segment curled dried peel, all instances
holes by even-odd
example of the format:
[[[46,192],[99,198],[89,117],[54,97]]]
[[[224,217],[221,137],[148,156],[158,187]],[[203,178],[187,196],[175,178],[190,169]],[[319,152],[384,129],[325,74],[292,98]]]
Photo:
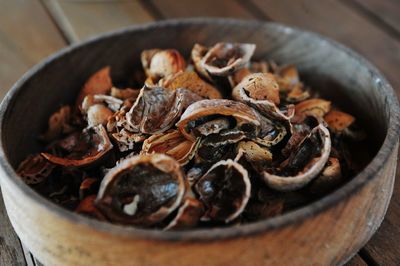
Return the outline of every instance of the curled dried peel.
[[[192,129],[201,124],[196,125],[196,121],[200,119],[215,115],[225,117],[231,117],[235,119],[236,123],[235,127],[240,129],[244,127],[251,127],[251,129],[255,131],[251,133],[256,134],[259,129],[260,123],[258,120],[258,116],[256,112],[245,104],[225,99],[215,99],[213,100],[204,100],[196,102],[190,105],[185,111],[182,115],[180,120],[176,125],[181,132],[187,139],[191,140],[195,140],[196,138],[193,133]],[[194,122],[194,127],[190,128],[193,124]]]
[[[60,157],[52,154],[46,153],[41,153],[42,156],[52,163],[59,165],[68,167],[73,166],[77,167],[88,166],[98,161],[108,153],[113,147],[108,137],[107,133],[105,129],[102,125],[100,125],[89,129],[90,132],[86,131],[86,136],[77,142],[73,144],[70,155],[74,155],[72,156]],[[90,148],[82,153],[81,149],[86,146]],[[74,149],[79,150],[78,154],[74,154]]]
[[[104,94],[108,94],[112,87],[112,82],[110,74],[110,67],[108,66],[101,69],[95,73],[87,80],[79,94],[76,101],[76,107],[80,107],[84,99],[87,95]]]
[[[238,86],[244,89],[247,95],[251,98],[255,100],[266,100],[270,101],[276,105],[279,105],[280,101],[279,94],[279,87],[273,75],[269,73],[255,73],[246,76],[242,80],[237,86]]]
[[[299,146],[300,148],[305,141],[305,140],[310,138],[314,135],[321,139],[320,155],[310,160],[310,162],[294,176],[283,176],[269,173],[266,170],[263,174],[263,179],[268,186],[274,189],[281,191],[293,191],[302,188],[318,176],[318,175],[323,169],[327,161],[328,161],[331,148],[331,144],[330,135],[328,129],[321,124],[320,124],[311,131],[311,132]],[[300,156],[305,156],[305,154],[299,153]]]
[[[182,165],[184,165],[190,161],[194,156],[198,146],[200,142],[200,139],[193,141],[187,139],[177,130],[172,130],[172,131],[164,133],[155,134],[150,137],[144,141],[142,149],[142,153],[145,154],[160,153],[168,155],[175,159]]]
[[[210,81],[212,81],[212,79],[205,69],[203,67],[201,63],[203,57],[204,57],[208,50],[208,48],[199,44],[195,44],[191,52],[191,58],[193,62],[194,66],[195,69],[198,74],[204,78]]]
[[[243,141],[239,142],[237,147],[238,149],[243,151],[243,155],[245,159],[251,162],[263,162],[272,161],[273,157],[272,153],[266,148],[259,145],[255,142],[251,141]]]
[[[180,72],[173,75],[168,76],[164,81],[163,79],[161,86],[165,87],[163,88],[174,90],[180,88],[184,88],[190,90],[199,95],[205,98],[210,99],[218,99],[223,98],[221,94],[217,89],[200,78],[195,72],[191,71],[183,71],[185,72]]]
[[[37,184],[42,182],[50,175],[53,170],[55,166],[49,162],[42,156],[39,153],[34,155],[30,155],[23,161],[19,165],[17,170],[18,176],[19,174],[26,184]]]
[[[100,125],[101,125],[105,126],[107,123],[110,117],[112,117],[113,113],[110,109],[105,106],[101,104],[94,104],[88,108],[87,114],[88,127],[94,127]]]
[[[185,70],[186,66],[185,61],[183,57],[177,50],[173,49],[160,50],[156,49],[147,50],[143,51],[141,56],[142,60],[142,64],[148,77],[150,77],[152,81],[154,81],[167,76],[172,75],[181,71]]]
[[[215,76],[227,76],[233,73],[239,69],[245,66],[250,60],[254,52],[255,48],[255,44],[241,43],[216,43],[213,47],[209,48],[207,52],[201,60],[199,66],[201,68],[205,70],[209,74]],[[203,70],[200,72],[204,72]]]
[[[288,121],[293,117],[294,113],[294,105],[287,105],[284,110],[280,110],[275,103],[267,99],[260,100],[250,97],[244,86],[240,83],[236,86],[235,86],[232,92],[232,97],[234,100],[243,102],[254,108],[260,112],[261,114],[266,116],[270,118],[282,121],[283,120]],[[246,79],[250,76],[248,76],[244,79]]]
[[[146,87],[142,88],[138,98],[131,108],[126,114],[126,120],[129,125],[131,130],[136,133],[153,134],[163,132],[171,128],[181,115],[184,109],[185,109],[192,103],[202,99],[200,96],[186,89],[177,89],[172,91],[157,87],[151,88]]]
[[[138,96],[140,92],[140,90],[138,89],[133,89],[129,88],[121,89],[114,87],[111,88],[110,96],[123,100],[128,99],[136,99]]]
[[[312,99],[306,100],[295,105],[295,115],[294,120],[296,121],[300,121],[304,120],[307,116],[313,116],[317,118],[321,118],[321,119],[330,111],[331,107],[331,103],[332,102],[321,99],[315,98],[316,99]]]
[[[96,200],[96,204],[101,211],[106,216],[112,221],[127,224],[131,224],[147,226],[160,222],[175,210],[181,203],[186,190],[187,184],[179,164],[177,161],[170,157],[162,154],[154,154],[150,155],[139,155],[126,159],[109,171],[102,181]]]
[[[300,85],[296,86],[286,95],[286,101],[292,103],[297,103],[305,100],[309,98],[310,97],[310,93],[307,91],[302,89]]]
[[[199,180],[195,185],[196,192],[199,194],[199,199],[204,203],[206,210],[205,214],[202,219],[206,220],[223,221],[227,223],[238,217],[243,211],[247,204],[250,197],[251,184],[247,170],[241,165],[229,159],[225,161],[220,161],[212,166]]]
[[[142,66],[145,72],[146,76],[151,76],[151,74],[149,70],[150,69],[150,65],[152,57],[157,53],[161,51],[161,49],[149,49],[141,52],[141,60]]]

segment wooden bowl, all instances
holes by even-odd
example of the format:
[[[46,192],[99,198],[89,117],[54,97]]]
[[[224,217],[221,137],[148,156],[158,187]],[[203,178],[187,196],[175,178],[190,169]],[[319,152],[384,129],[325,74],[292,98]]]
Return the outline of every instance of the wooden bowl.
[[[273,23],[250,22],[220,19],[190,19],[168,21],[132,27],[100,36],[80,44],[64,49],[33,68],[18,81],[3,100],[0,111],[1,135],[1,186],[7,211],[13,226],[22,241],[39,260],[48,265],[319,265],[334,265],[344,263],[364,245],[380,225],[391,197],[395,173],[398,146],[399,118],[399,106],[393,90],[378,70],[360,56],[342,45],[315,34]],[[96,221],[65,210],[42,197],[23,182],[15,173],[16,166],[27,155],[40,149],[36,138],[45,129],[48,116],[62,104],[72,102],[84,81],[96,70],[106,65],[112,65],[114,81],[130,74],[133,68],[138,67],[140,51],[149,48],[175,48],[187,55],[195,42],[210,45],[220,41],[252,42],[257,44],[255,58],[269,58],[281,63],[294,63],[299,67],[302,77],[325,97],[332,99],[345,110],[350,111],[366,126],[369,135],[374,137],[370,144],[375,156],[362,172],[340,189],[309,205],[281,216],[258,222],[235,227],[172,232],[138,229]]]

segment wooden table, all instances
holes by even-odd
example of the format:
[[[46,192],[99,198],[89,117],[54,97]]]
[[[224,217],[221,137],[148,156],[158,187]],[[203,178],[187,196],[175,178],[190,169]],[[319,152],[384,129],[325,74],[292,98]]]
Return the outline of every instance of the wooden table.
[[[0,97],[2,98],[13,83],[29,68],[45,57],[61,48],[99,33],[134,24],[170,18],[199,16],[230,17],[280,22],[318,32],[337,40],[359,52],[375,64],[385,74],[400,96],[400,0],[322,0],[278,0],[225,1],[209,0],[183,1],[167,0],[0,0]],[[399,179],[395,185],[394,194],[386,218],[378,231],[364,248],[350,261],[347,265],[400,265],[400,184]],[[8,220],[3,203],[0,196],[0,265],[40,265],[21,244],[14,232]]]

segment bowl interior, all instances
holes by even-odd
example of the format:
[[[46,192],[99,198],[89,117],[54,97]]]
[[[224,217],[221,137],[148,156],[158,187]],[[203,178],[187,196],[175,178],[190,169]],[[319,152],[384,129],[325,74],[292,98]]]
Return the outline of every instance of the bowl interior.
[[[130,76],[135,68],[140,68],[140,54],[142,50],[152,48],[175,48],[188,57],[191,49],[196,42],[207,45],[222,41],[255,43],[257,47],[254,59],[271,59],[279,63],[292,63],[297,66],[303,79],[312,87],[320,92],[323,97],[330,99],[342,109],[355,115],[372,138],[369,143],[371,152],[375,155],[386,136],[389,124],[389,108],[379,75],[373,71],[348,50],[314,34],[292,29],[276,24],[226,22],[222,23],[201,22],[193,23],[166,23],[161,26],[126,30],[110,34],[66,50],[46,62],[27,75],[25,79],[16,84],[13,94],[10,98],[3,117],[1,136],[5,155],[10,164],[15,168],[28,154],[40,151],[41,145],[36,138],[46,129],[48,116],[63,104],[72,103],[85,80],[94,72],[105,65],[111,65],[113,80],[117,83],[123,83],[126,76]]]

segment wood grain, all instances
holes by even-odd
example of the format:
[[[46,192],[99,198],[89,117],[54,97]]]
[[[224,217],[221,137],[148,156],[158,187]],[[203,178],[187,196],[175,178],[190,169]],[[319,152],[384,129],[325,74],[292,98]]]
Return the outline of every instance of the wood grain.
[[[173,234],[175,242],[148,239],[157,232],[146,232],[146,240],[138,236],[136,230],[118,230],[110,225],[102,224],[103,230],[95,230],[99,224],[87,222],[83,217],[64,213],[39,200],[26,192],[17,194],[23,186],[16,189],[15,177],[10,170],[2,178],[8,188],[5,199],[13,224],[24,242],[44,263],[53,264],[57,262],[72,265],[101,263],[105,264],[140,261],[144,264],[154,264],[173,261],[181,265],[190,261],[205,265],[213,263],[223,265],[258,262],[289,264],[296,258],[299,265],[308,263],[323,264],[328,262],[340,263],[352,255],[364,244],[380,223],[387,206],[393,183],[393,172],[397,154],[394,150],[399,140],[392,135],[385,146],[384,153],[390,155],[379,172],[372,175],[368,185],[340,201],[333,202],[334,207],[325,209],[320,212],[313,212],[318,205],[311,205],[302,213],[307,214],[302,222],[295,223],[296,213],[287,214],[293,219],[280,224],[278,222],[267,230],[263,227],[251,236],[237,237],[249,233],[245,227],[228,229],[237,236],[229,240],[208,242],[179,242],[188,236]],[[32,145],[23,131],[16,128],[30,128],[33,135],[39,131],[39,122],[49,114],[48,110],[63,100],[73,97],[83,79],[101,65],[108,64],[120,70],[139,55],[140,51],[151,43],[174,44],[177,49],[187,52],[195,39],[203,43],[212,43],[217,40],[235,37],[238,42],[246,40],[259,44],[259,55],[268,54],[280,61],[291,59],[299,63],[299,68],[338,81],[338,91],[342,83],[348,94],[357,95],[372,105],[362,107],[374,110],[378,118],[371,121],[379,125],[378,119],[388,122],[385,103],[393,101],[376,80],[376,74],[346,52],[341,52],[325,41],[317,40],[312,41],[310,35],[292,36],[296,31],[272,31],[270,27],[258,24],[234,24],[230,21],[218,21],[220,23],[188,26],[184,24],[165,27],[161,24],[141,39],[144,31],[132,32],[112,39],[108,38],[67,54],[68,58],[58,60],[35,76],[34,80],[23,85],[24,93],[17,94],[18,100],[12,101],[13,112],[5,112],[8,122],[2,125],[2,143],[6,143],[8,157],[14,165],[29,149],[21,147],[21,143],[28,147]],[[29,121],[21,119],[22,110],[27,106],[28,99],[32,99],[41,106],[40,111],[32,115]],[[38,91],[54,91],[45,99],[38,97]],[[201,233],[200,239],[215,236],[217,231]],[[307,242],[320,247],[316,257],[314,247],[307,249]],[[317,64],[314,59],[324,57],[324,65]],[[262,34],[264,26],[271,32]],[[68,80],[60,69],[69,73]],[[368,172],[360,177],[369,178]],[[218,35],[208,34],[218,30]],[[305,47],[300,52],[296,47]],[[254,34],[255,30],[260,30],[260,34]],[[88,60],[81,62],[84,55]],[[367,181],[358,177],[357,181]],[[167,232],[157,233],[164,236]],[[41,86],[46,81],[47,87]],[[27,209],[26,202],[31,204]],[[388,107],[395,108],[395,104]]]
[[[0,265],[24,265],[25,263],[23,250],[22,249],[18,238],[13,229],[11,225],[4,206],[2,194],[0,190]]]
[[[0,1],[0,99],[2,98],[14,82],[27,70],[39,61],[48,55],[64,46],[65,42],[39,2],[35,0],[17,0],[13,1]],[[24,252],[21,247],[20,242],[10,224],[0,194],[0,265],[25,265]]]
[[[68,38],[69,42],[73,42],[100,32],[106,31],[133,23],[152,20],[155,16],[136,1],[91,1],[43,0],[64,33]],[[360,28],[369,30],[370,20],[357,14],[348,8],[346,12],[335,6],[340,4],[321,1],[317,4],[324,6],[323,10],[316,7],[316,11],[310,15],[310,2],[301,4],[291,2],[285,5],[288,15],[293,17],[280,20],[270,14],[276,11],[275,6],[279,7],[284,4],[274,1],[267,3],[269,7],[264,9],[264,18],[271,17],[279,21],[294,21],[289,23],[303,27],[302,25],[323,23],[321,32],[346,43],[346,39],[351,39],[352,33],[342,33],[343,27],[331,27],[338,24],[329,19],[330,23],[324,21],[323,16],[336,17],[336,21],[340,21],[340,25],[346,25],[348,29],[357,35],[366,36],[357,32]],[[171,0],[167,1],[154,0],[150,1],[165,18],[196,16],[221,16],[249,18],[255,14],[254,9],[249,11],[232,1],[196,1],[190,4],[184,1],[177,3]],[[24,55],[17,52],[22,50],[18,45],[25,45],[23,49],[31,42],[17,41],[10,46],[10,39],[3,36],[5,31],[12,29],[8,23],[16,23],[15,19],[19,16],[18,12],[11,13],[1,7],[0,12],[0,58],[5,64],[0,65],[0,82],[1,94],[21,75],[12,71],[16,69],[27,69],[37,61],[33,59],[26,61],[30,54],[21,60]],[[370,254],[380,262],[397,262],[396,258],[400,258],[400,250],[393,244],[398,242],[400,230],[396,223],[400,218],[400,199],[396,201],[396,195],[390,206],[388,216],[383,225],[370,243],[367,248]],[[375,13],[381,19],[398,30],[399,24],[398,10],[399,2],[394,0],[379,1],[369,0],[364,1],[354,0],[370,11]],[[357,43],[349,45],[370,58],[369,53],[376,59],[383,53],[384,58],[394,46],[386,44],[388,37],[384,38],[381,49],[374,41],[371,48],[370,42],[357,36]],[[47,20],[52,30],[57,31],[40,6],[34,1],[19,1],[0,1],[0,5],[13,3],[23,9],[28,5],[29,15],[25,11],[22,21],[37,21],[35,14],[37,9],[41,10],[41,16],[38,21]],[[374,39],[380,36],[376,32],[381,30],[381,34],[386,35],[379,26],[373,25]],[[306,15],[299,18],[290,13],[292,9],[296,9],[300,14],[305,11]],[[400,65],[395,63],[388,66],[389,71],[394,72]],[[46,52],[46,46],[50,44],[47,40],[42,47]],[[396,189],[399,195],[400,185],[397,181]],[[319,28],[319,25],[310,25],[310,29]],[[6,67],[9,61],[15,69]],[[248,8],[248,2],[242,1],[243,6]],[[395,74],[391,74],[391,80],[394,85],[393,76],[397,79]],[[319,14],[317,23],[315,19],[315,13]],[[357,46],[366,46],[360,50]],[[171,1],[170,6],[164,3]],[[350,19],[342,15],[350,15]],[[63,39],[58,34],[58,39]],[[187,8],[181,8],[181,4]],[[56,8],[51,6],[55,3]],[[355,27],[353,22],[357,22]],[[397,84],[395,87],[400,88]]]
[[[320,1],[315,5],[315,1],[305,0],[294,1],[288,0],[275,1],[271,0],[250,0],[268,17],[275,21],[285,23],[293,26],[300,27],[326,35],[345,44],[359,52],[365,56],[380,68],[395,88],[400,88],[400,77],[398,74],[398,68],[400,65],[400,53],[394,51],[400,51],[400,43],[372,23],[366,18],[356,13],[340,2],[332,0]],[[400,90],[398,90],[396,95],[400,95]]]
[[[64,46],[65,43],[63,39],[41,5],[37,0],[26,0],[4,1],[0,2],[0,91],[0,98],[2,98],[14,82],[27,70],[43,58]]]
[[[394,188],[393,197],[390,203],[386,217],[376,234],[375,234],[364,248],[364,250],[369,258],[374,262],[379,265],[400,265],[400,249],[399,245],[400,233],[400,227],[399,223],[400,219],[400,168],[398,165],[397,170],[396,176],[397,178]],[[398,160],[398,164],[400,163]]]
[[[351,0],[358,4],[366,9],[366,10],[391,27],[399,33],[400,33],[400,1],[396,0],[386,0],[382,1],[378,0]]]
[[[150,0],[149,2],[153,4],[164,18],[192,17],[200,16],[215,17],[229,17],[249,19],[255,18],[252,14],[235,1],[231,0],[221,0],[217,1],[213,0],[189,1],[179,1],[179,5],[176,0]]]
[[[319,1],[317,6],[311,1],[276,1],[252,0],[268,17],[280,22],[301,27],[321,33],[336,39],[353,48],[363,54],[380,68],[392,84],[395,89],[398,96],[400,95],[400,77],[397,70],[400,66],[400,53],[393,51],[400,51],[400,43],[365,18],[356,13],[337,1]],[[384,265],[400,265],[400,247],[396,244],[400,236],[400,182],[397,181],[393,198],[385,220],[382,226],[365,248],[366,254],[376,263]],[[396,177],[400,176],[399,171]],[[385,1],[375,1],[380,3]]]
[[[346,266],[367,266],[368,264],[362,259],[360,255],[356,254],[358,255],[356,255],[349,261],[344,265]]]
[[[43,0],[43,1],[67,38],[69,42],[75,42],[97,34],[118,28],[134,24],[152,21],[153,17],[147,12],[139,2],[135,0],[131,1],[79,1],[57,0]]]

